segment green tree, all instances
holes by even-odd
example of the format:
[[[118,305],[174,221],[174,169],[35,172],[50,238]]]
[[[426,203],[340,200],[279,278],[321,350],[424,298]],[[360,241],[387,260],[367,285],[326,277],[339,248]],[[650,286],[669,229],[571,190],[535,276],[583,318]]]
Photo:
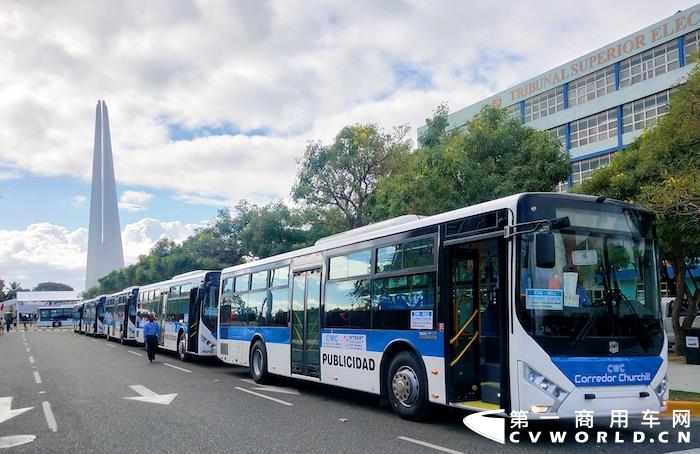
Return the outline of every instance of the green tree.
[[[680,325],[680,304],[673,305],[672,324],[677,340],[675,349],[683,349],[682,330],[692,325],[700,297],[700,288],[687,282],[686,272],[700,256],[700,67],[696,66],[685,84],[679,87],[670,101],[668,113],[660,119],[657,125],[643,133],[630,147],[614,156],[609,166],[596,171],[577,190],[584,193],[602,195],[640,204],[655,212],[657,221],[657,233],[662,256],[674,271],[676,300],[688,299],[688,316]]]
[[[6,294],[6,299],[12,299],[16,298],[16,296],[17,292],[22,291],[26,291],[26,289],[22,288],[21,284],[15,281],[14,281],[9,284],[8,290]]]
[[[345,215],[347,227],[351,229],[365,225],[371,221],[374,203],[374,194],[377,183],[382,176],[391,175],[408,154],[412,143],[407,137],[409,130],[407,126],[396,127],[391,133],[386,133],[374,124],[357,124],[342,128],[331,145],[324,145],[319,141],[308,144],[302,157],[299,161],[296,181],[292,190],[292,195],[295,201],[301,201],[310,208],[323,209],[337,208]]]
[[[0,279],[0,301],[4,301],[6,298],[6,296],[4,292],[5,283],[3,279]]]
[[[66,284],[54,282],[44,282],[37,284],[31,291],[72,291],[74,288]]]
[[[464,127],[447,131],[447,113],[444,106],[439,106],[432,120],[428,120],[428,130],[420,137],[423,146],[406,158],[399,170],[381,180],[377,189],[376,217],[391,217],[409,213],[430,215],[516,193],[530,191],[552,191],[558,183],[567,179],[571,171],[568,155],[561,149],[561,145],[546,132],[523,125],[504,109],[486,107]]]

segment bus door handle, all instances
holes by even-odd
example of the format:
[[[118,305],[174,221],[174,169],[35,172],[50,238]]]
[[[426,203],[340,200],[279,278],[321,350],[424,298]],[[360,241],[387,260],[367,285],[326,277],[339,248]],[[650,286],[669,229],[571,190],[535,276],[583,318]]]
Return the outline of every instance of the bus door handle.
[[[459,338],[464,332],[468,326],[472,323],[478,314],[479,309],[476,309],[467,321],[450,341],[450,344],[455,344]]]

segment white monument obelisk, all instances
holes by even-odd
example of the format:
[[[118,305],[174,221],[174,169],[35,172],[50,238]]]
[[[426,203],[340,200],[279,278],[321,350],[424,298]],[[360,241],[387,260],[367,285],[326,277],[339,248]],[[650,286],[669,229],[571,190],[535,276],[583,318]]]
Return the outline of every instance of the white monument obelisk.
[[[118,207],[107,106],[104,101],[98,101],[96,109],[96,118],[90,208],[89,232],[87,256],[86,290],[98,284],[98,279],[116,269],[124,267],[124,263]]]

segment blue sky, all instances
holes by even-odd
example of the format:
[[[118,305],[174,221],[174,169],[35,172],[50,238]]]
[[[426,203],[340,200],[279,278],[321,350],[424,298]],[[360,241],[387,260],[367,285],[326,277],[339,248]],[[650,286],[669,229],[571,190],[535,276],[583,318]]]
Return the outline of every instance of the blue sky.
[[[112,2],[106,0],[53,2],[10,0],[0,16],[0,53],[3,57],[3,77],[0,92],[0,278],[31,286],[41,281],[61,280],[83,290],[95,108],[96,100],[105,99],[109,109],[125,258],[131,264],[162,235],[181,241],[224,206],[233,207],[244,198],[262,204],[275,200],[288,201],[298,158],[309,140],[329,141],[347,124],[374,122],[386,129],[407,123],[415,131],[441,102],[457,110],[694,5],[692,1],[624,0],[604,5],[593,0],[533,1],[524,9],[519,2],[444,2],[438,5],[408,0],[336,2],[262,0],[254,3],[185,1],[172,3]]]

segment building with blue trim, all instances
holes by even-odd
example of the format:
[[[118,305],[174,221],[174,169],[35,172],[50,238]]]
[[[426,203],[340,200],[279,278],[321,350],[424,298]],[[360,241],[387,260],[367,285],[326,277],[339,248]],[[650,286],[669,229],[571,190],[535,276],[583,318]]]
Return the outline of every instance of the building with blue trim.
[[[609,164],[611,155],[629,145],[647,128],[655,124],[660,116],[667,112],[669,98],[675,87],[684,82],[700,52],[700,3],[637,32],[494,95],[475,104],[452,113],[448,117],[449,129],[463,126],[485,106],[505,107],[527,125],[548,131],[562,142],[562,146],[570,155],[573,167],[570,180],[561,184],[559,190],[565,190],[587,178],[594,169]],[[419,137],[426,126],[418,129]]]

